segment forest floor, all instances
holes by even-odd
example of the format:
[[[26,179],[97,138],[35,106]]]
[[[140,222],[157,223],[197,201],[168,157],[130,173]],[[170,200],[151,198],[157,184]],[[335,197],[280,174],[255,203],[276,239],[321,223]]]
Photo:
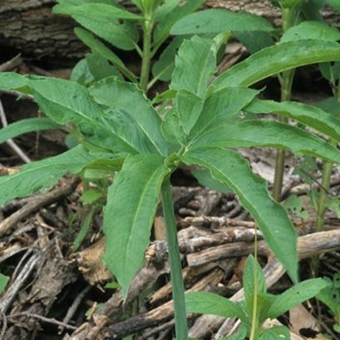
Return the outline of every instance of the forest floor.
[[[95,211],[92,219],[88,219],[91,208],[80,200],[83,188],[80,180],[74,177],[64,177],[57,186],[23,199],[17,199],[0,208],[0,263],[1,273],[10,277],[9,283],[0,298],[0,339],[6,340],[27,339],[41,340],[122,339],[157,340],[173,338],[173,313],[171,299],[171,289],[163,220],[160,211],[156,217],[152,232],[152,240],[145,254],[145,264],[132,283],[127,299],[124,303],[121,291],[101,260],[105,245],[102,230],[102,221],[100,212]],[[242,299],[242,273],[247,256],[254,252],[255,225],[251,217],[239,204],[234,194],[223,190],[215,191],[200,186],[187,169],[175,173],[172,179],[180,249],[182,254],[183,274],[186,289],[195,291],[208,290],[236,300]],[[301,200],[292,199],[288,208],[299,237],[300,277],[306,279],[314,276],[310,259],[321,253],[318,274],[332,279],[340,269],[340,240],[335,240],[332,232],[340,227],[338,216],[330,210],[325,217],[325,233],[314,238],[315,214],[309,195],[311,188],[318,189],[322,164],[316,163],[316,169],[310,169],[307,161],[288,155],[284,185],[284,198],[297,197]],[[289,327],[292,339],[340,339],[333,329],[334,319],[325,306],[313,300],[292,310],[269,324],[282,323]],[[64,134],[60,131],[26,135],[14,140],[23,153],[34,160],[61,153],[65,149]],[[267,278],[268,288],[271,293],[278,294],[291,286],[291,282],[280,265],[272,257],[263,240],[261,233],[257,231],[259,257]],[[219,335],[227,334],[235,325],[234,320],[226,320],[220,317],[189,315],[190,336],[201,339],[217,339]],[[268,189],[272,187],[275,159],[275,151],[271,149],[238,150],[248,159],[253,170],[268,180]],[[9,122],[39,115],[36,105],[28,99],[17,100],[14,96],[3,94],[1,98]],[[0,150],[0,176],[18,171],[23,161],[7,144],[2,144]],[[322,82],[314,87],[298,86],[293,99],[300,100],[323,97],[327,91],[321,87],[326,85]],[[340,171],[335,167],[332,177],[332,196],[340,193]],[[300,84],[305,82],[304,76],[315,78],[310,68],[301,71]],[[304,184],[299,174],[308,173],[314,184]],[[275,86],[267,83],[269,96],[276,97]],[[340,305],[340,290],[337,296]]]

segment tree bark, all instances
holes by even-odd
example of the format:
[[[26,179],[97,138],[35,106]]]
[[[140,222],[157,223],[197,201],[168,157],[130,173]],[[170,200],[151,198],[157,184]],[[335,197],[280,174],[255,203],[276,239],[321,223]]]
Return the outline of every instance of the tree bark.
[[[79,41],[73,33],[73,28],[77,25],[72,18],[66,16],[56,15],[52,14],[52,8],[57,1],[51,0],[7,0],[5,1],[0,1],[0,60],[4,61],[9,55],[13,56],[13,52],[20,52],[29,57],[38,58],[59,58],[65,60],[73,60],[81,58],[86,51],[86,47]],[[271,21],[275,26],[280,26],[280,12],[277,8],[273,7],[269,1],[265,0],[208,0],[205,5],[206,8],[223,8],[233,11],[245,11],[259,15],[264,17]],[[330,22],[339,22],[339,15],[334,14],[331,10],[326,8],[323,12],[323,16]],[[125,7],[133,11],[133,6],[130,0],[117,0]]]
[[[77,38],[73,33],[73,28],[77,25],[71,18],[52,14],[52,8],[56,2],[51,0],[9,0],[0,2],[0,38],[1,58],[7,58],[11,53],[20,52],[29,57],[38,58],[48,57],[68,59],[77,59],[84,55],[86,48]]]

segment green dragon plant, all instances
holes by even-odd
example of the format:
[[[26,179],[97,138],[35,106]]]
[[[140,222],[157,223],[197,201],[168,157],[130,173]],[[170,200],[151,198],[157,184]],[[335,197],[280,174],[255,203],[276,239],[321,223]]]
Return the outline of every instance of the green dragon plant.
[[[240,202],[254,217],[270,248],[285,267],[294,282],[298,281],[297,269],[298,258],[296,244],[296,234],[284,209],[270,197],[264,180],[253,174],[247,161],[233,149],[239,147],[267,146],[288,149],[296,153],[304,153],[336,163],[340,163],[340,152],[326,141],[297,127],[270,120],[243,120],[238,114],[244,109],[254,112],[269,107],[282,114],[291,117],[336,140],[340,140],[340,124],[333,116],[319,109],[296,103],[279,103],[256,100],[257,91],[248,87],[265,78],[302,65],[340,59],[340,45],[334,42],[315,40],[301,42],[288,42],[262,50],[210,81],[216,69],[216,54],[220,44],[219,35],[215,40],[194,36],[182,44],[177,55],[169,93],[173,104],[161,117],[139,87],[112,76],[93,83],[87,88],[73,81],[33,76],[24,76],[13,73],[0,73],[0,88],[13,90],[32,95],[47,118],[33,118],[18,122],[0,130],[0,142],[26,132],[62,126],[75,136],[80,144],[60,155],[23,166],[18,173],[0,178],[1,192],[0,205],[16,197],[22,197],[55,184],[58,179],[66,173],[79,174],[85,177],[94,171],[100,171],[105,176],[114,176],[113,184],[108,188],[106,205],[104,209],[103,227],[106,238],[105,262],[117,279],[126,298],[130,282],[144,262],[144,252],[149,243],[150,232],[160,195],[162,200],[167,232],[177,338],[183,340],[188,338],[184,292],[170,185],[170,174],[182,163],[199,166],[206,169],[216,181],[226,184],[237,194]]]

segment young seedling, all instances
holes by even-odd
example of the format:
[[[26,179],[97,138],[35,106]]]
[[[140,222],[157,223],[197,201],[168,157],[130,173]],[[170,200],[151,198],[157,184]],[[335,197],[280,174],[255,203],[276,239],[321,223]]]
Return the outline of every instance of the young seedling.
[[[276,318],[288,311],[293,307],[317,295],[320,291],[328,289],[329,283],[325,280],[320,278],[307,280],[297,284],[280,295],[274,295],[267,292],[265,278],[261,268],[252,255],[250,255],[247,260],[243,275],[243,279],[244,301],[238,302],[234,302],[215,294],[207,292],[191,292],[186,294],[187,311],[194,313],[207,314],[212,314],[230,318],[237,318],[241,320],[241,325],[237,334],[232,338],[242,340],[247,337],[249,340],[280,339],[290,339],[289,329],[283,326],[278,326],[268,329],[264,329],[263,325],[266,320]],[[228,336],[225,340],[230,339]]]

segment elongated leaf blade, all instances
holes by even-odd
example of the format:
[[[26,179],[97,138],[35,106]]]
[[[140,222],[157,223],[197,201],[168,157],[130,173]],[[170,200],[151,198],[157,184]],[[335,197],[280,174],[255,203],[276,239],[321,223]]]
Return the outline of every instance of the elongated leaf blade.
[[[81,15],[85,17],[93,15],[91,16],[95,17],[99,21],[104,18],[109,18],[107,17],[113,18],[135,20],[140,20],[143,18],[138,15],[121,8],[107,4],[101,3],[84,3],[84,2],[80,5],[68,5],[65,3],[61,5],[57,5],[53,7],[53,12],[57,14],[77,15]]]
[[[246,317],[242,309],[238,303],[230,301],[230,300],[213,293],[207,292],[190,292],[185,294],[186,307],[188,312],[191,313],[207,314],[218,315],[224,317],[228,317],[232,318],[236,317],[246,321]]]
[[[175,62],[175,68],[172,77],[170,88],[179,91],[184,90],[193,94],[200,98],[204,97],[209,79],[216,69],[216,54],[213,48],[213,40],[205,39],[195,36],[189,40],[185,40],[179,49]]]
[[[271,340],[275,339],[286,340],[291,340],[290,332],[288,328],[284,326],[275,326],[268,329],[263,330],[260,335],[259,334],[258,340]]]
[[[108,42],[117,47],[123,50],[130,50],[134,49],[138,39],[138,33],[135,27],[128,22],[126,20],[141,20],[142,17],[117,7],[108,4],[88,3],[80,6],[64,5],[60,6],[58,5],[54,7],[54,12],[61,14],[69,14],[79,23],[84,27]],[[118,19],[125,19],[124,23],[120,23]]]
[[[259,311],[262,309],[260,296],[265,296],[267,292],[266,284],[264,275],[260,266],[253,256],[249,255],[247,259],[246,265],[243,272],[243,286],[244,290],[245,302],[247,306],[248,311],[248,315],[252,315],[253,306],[254,300],[254,295],[258,296],[258,303],[257,307]]]
[[[194,126],[202,111],[203,105],[203,100],[199,97],[191,93],[184,90],[180,90],[177,94],[175,101],[177,110],[179,115],[179,119],[184,130],[187,135],[189,134],[193,126]]]
[[[10,278],[9,276],[6,276],[0,273],[0,294],[4,291],[6,287],[8,282],[9,282]]]
[[[242,87],[234,87],[230,88],[225,88],[219,91],[214,92],[208,96],[205,100],[201,115],[199,117],[194,127],[191,132],[191,137],[199,136],[204,131],[206,131],[215,126],[219,126],[224,123],[229,119],[234,117],[246,106],[252,101],[259,92],[255,90]]]
[[[154,152],[154,148],[145,139],[143,132],[133,122],[132,118],[127,115],[123,112],[104,111],[93,99],[86,88],[77,83],[61,79],[25,76],[21,76],[32,92],[42,111],[52,119],[60,124],[74,123],[78,125],[81,131],[86,137],[87,141],[100,147],[119,152],[139,153],[147,153]],[[8,88],[7,80],[11,79],[11,75],[14,75],[15,83],[20,85],[17,79],[18,75],[0,73],[0,88]]]
[[[161,54],[158,60],[153,64],[152,69],[153,76],[158,79],[165,81],[169,81],[175,66],[175,56],[177,51],[179,47],[183,41],[183,37],[175,37],[167,46]]]
[[[0,129],[0,144],[11,138],[14,138],[25,133],[38,131],[52,129],[60,128],[60,125],[55,123],[51,119],[47,118],[29,118],[27,119],[23,119]]]
[[[217,77],[211,86],[211,90],[216,90],[224,87],[243,86],[249,86],[259,81],[287,70],[306,65],[321,62],[336,61],[340,61],[340,45],[334,42],[317,40],[309,39],[311,40],[295,41],[280,44],[266,48],[254,54],[248,58],[234,66],[224,73]]]
[[[116,176],[113,184],[109,189],[106,207],[104,209],[104,217],[103,226],[106,237],[106,249],[104,257],[106,263],[111,271],[116,277],[123,289],[123,294],[126,298],[130,283],[137,271],[142,265],[144,258],[144,252],[149,243],[150,231],[152,225],[158,202],[158,197],[164,177],[169,173],[169,169],[164,165],[164,158],[156,155],[138,155],[127,158],[121,170]]]
[[[288,29],[282,36],[280,40],[281,43],[291,41],[300,41],[304,39],[319,39],[325,41],[329,40],[330,41],[336,41],[340,40],[340,33],[338,29],[323,22],[313,21],[304,21],[299,24]]]
[[[273,121],[263,120],[251,120],[238,123],[221,126],[210,130],[203,134],[193,145],[196,147],[228,147],[233,148],[263,146],[280,148],[284,149],[288,149],[297,154],[306,154],[324,159],[331,162],[336,163],[340,163],[340,151],[329,143],[319,137],[297,127]]]
[[[325,111],[320,108],[296,102],[277,102],[269,100],[264,100],[254,99],[245,109],[245,111],[257,114],[262,113],[260,114],[275,113],[293,119],[302,123],[340,142],[340,119],[334,115]]]
[[[86,45],[90,47],[92,51],[96,52],[108,60],[117,67],[117,69],[130,79],[132,81],[136,81],[136,76],[126,67],[121,59],[117,55],[101,42],[97,39],[89,32],[83,29],[79,28],[75,28],[75,33],[79,39],[81,39]]]
[[[297,270],[298,260],[296,234],[292,225],[284,209],[271,198],[267,190],[266,183],[263,179],[252,173],[247,161],[242,158],[237,152],[227,149],[202,147],[191,149],[183,156],[182,161],[187,164],[194,164],[202,166],[210,170],[213,177],[228,185],[238,196],[239,201],[244,208],[249,211],[256,221],[268,245],[278,259],[284,266],[294,282],[297,282]]]
[[[209,9],[190,14],[175,23],[171,30],[171,34],[175,35],[192,34],[198,34],[215,33],[235,31],[271,31],[274,29],[268,21],[256,15],[248,13],[238,13],[217,9]]]
[[[41,189],[50,187],[56,184],[57,180],[65,174],[69,173],[74,174],[78,174],[82,169],[85,166],[96,159],[97,155],[91,155],[85,150],[83,146],[80,145],[60,155],[43,160],[24,165],[18,173],[12,175],[0,177],[1,194],[0,199],[0,206],[15,198],[27,196]]]
[[[330,283],[326,280],[319,278],[314,279],[309,279],[295,285],[280,295],[276,296],[275,300],[272,305],[269,309],[267,313],[267,318],[275,318],[281,315],[293,307],[305,301],[314,297],[323,289],[327,287]]]
[[[156,17],[159,21],[154,33],[154,37],[153,38],[155,46],[159,46],[170,34],[170,30],[173,25],[181,18],[182,18],[198,9],[206,0],[196,0],[194,1],[188,1],[182,5],[175,8],[174,9],[172,4],[171,7],[173,8],[171,12],[164,15],[165,11],[160,7],[156,12]],[[179,1],[174,1],[177,2]]]
[[[101,81],[94,83],[89,89],[90,93],[99,104],[107,106],[116,113],[120,113],[130,117],[133,124],[126,128],[131,129],[134,124],[143,135],[144,143],[146,143],[148,149],[163,155],[167,155],[167,145],[161,133],[161,120],[157,113],[153,108],[150,101],[144,96],[143,92],[139,90],[137,86],[133,84],[119,80],[114,77],[109,77]]]

